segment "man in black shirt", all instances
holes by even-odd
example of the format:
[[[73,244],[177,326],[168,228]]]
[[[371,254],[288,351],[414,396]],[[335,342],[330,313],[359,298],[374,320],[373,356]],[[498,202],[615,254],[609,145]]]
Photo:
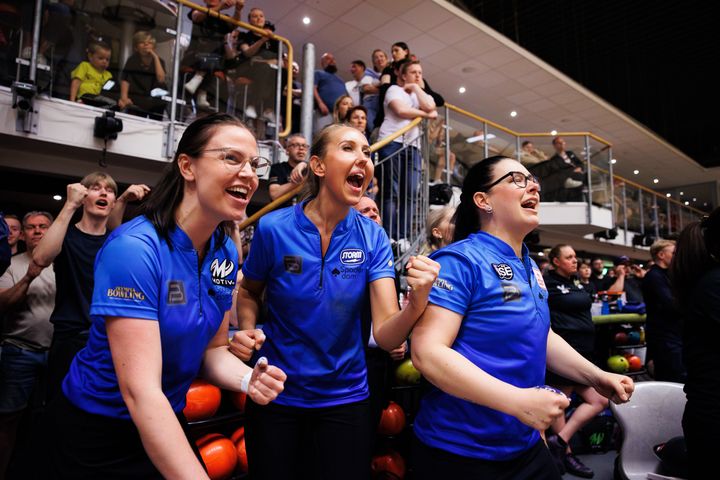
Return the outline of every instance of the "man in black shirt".
[[[142,199],[150,190],[146,185],[131,185],[121,196],[117,198],[117,185],[110,175],[100,172],[94,172],[84,177],[81,182],[68,185],[66,201],[61,211],[33,252],[33,261],[43,269],[53,263],[56,280],[56,294],[55,307],[49,321],[55,326],[48,357],[47,395],[50,400],[60,391],[63,380],[76,353],[84,347],[88,338],[91,321],[89,313],[94,284],[94,266],[96,254],[108,236],[111,222],[113,226],[119,225],[127,202]],[[70,224],[77,209],[82,207],[83,214],[79,222]]]
[[[269,197],[274,200],[295,188],[303,181],[305,169],[302,170],[298,165],[306,163],[309,146],[303,135],[299,134],[293,134],[286,139],[286,152],[288,156],[288,161],[275,164],[271,166],[269,177]],[[283,207],[290,206],[295,202],[292,199],[283,204]]]
[[[674,301],[668,270],[675,251],[675,242],[668,240],[658,240],[651,246],[650,251],[654,264],[645,275],[642,282],[642,290],[646,305],[647,312],[646,329],[646,339],[648,347],[648,355],[654,360],[654,376],[656,380],[685,383],[686,373],[682,356],[682,334],[681,315]]]

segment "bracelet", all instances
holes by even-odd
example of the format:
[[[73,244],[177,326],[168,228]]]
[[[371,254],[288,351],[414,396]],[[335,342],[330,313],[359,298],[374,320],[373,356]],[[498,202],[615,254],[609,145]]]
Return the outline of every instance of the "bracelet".
[[[240,390],[244,393],[248,393],[249,385],[250,380],[252,375],[252,370],[244,375],[241,381],[240,388]]]

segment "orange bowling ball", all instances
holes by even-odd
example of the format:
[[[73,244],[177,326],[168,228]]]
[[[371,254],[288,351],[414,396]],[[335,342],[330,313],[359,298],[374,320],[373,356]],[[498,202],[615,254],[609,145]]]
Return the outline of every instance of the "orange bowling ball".
[[[378,433],[390,436],[399,434],[404,428],[406,423],[405,414],[401,406],[396,403],[391,401],[388,406],[388,407],[383,410],[379,426],[378,427]]]
[[[208,472],[208,476],[213,480],[225,480],[231,477],[234,471],[238,461],[237,452],[235,446],[231,440],[217,433],[210,433],[198,439],[196,443]]]
[[[195,379],[192,383],[186,396],[186,405],[183,412],[188,421],[192,422],[209,418],[213,416],[217,411],[221,402],[221,390],[217,387],[201,379]]]

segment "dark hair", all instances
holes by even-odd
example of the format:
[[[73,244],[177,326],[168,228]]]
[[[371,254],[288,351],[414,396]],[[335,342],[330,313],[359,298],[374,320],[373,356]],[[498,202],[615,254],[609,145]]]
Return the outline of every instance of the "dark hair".
[[[185,130],[179,143],[172,162],[167,165],[161,178],[153,188],[150,194],[141,207],[141,214],[145,215],[153,225],[160,236],[170,243],[169,232],[175,228],[175,211],[183,199],[185,181],[180,172],[178,161],[180,155],[184,154],[190,157],[198,157],[206,146],[219,126],[235,126],[243,128],[249,131],[246,125],[235,116],[223,113],[216,113],[193,121]],[[225,232],[220,228],[220,239],[224,238]]]
[[[524,147],[529,144],[532,144],[532,141],[528,140],[527,140],[523,142],[522,141],[521,147]]]
[[[683,229],[676,244],[676,249],[670,267],[669,272],[676,299],[681,306],[687,306],[698,281],[705,273],[720,263],[720,208],[717,208],[700,222],[693,222]]]
[[[366,68],[366,64],[361,60],[355,60],[350,63],[361,67],[363,68],[364,71]]]
[[[471,234],[480,230],[481,224],[479,213],[473,199],[473,195],[477,192],[481,192],[492,182],[495,165],[501,161],[509,158],[504,156],[493,156],[482,160],[471,168],[464,180],[460,199],[460,203],[457,208],[453,222],[455,227],[453,242],[457,242],[466,238]]]
[[[410,53],[410,51],[409,47],[406,42],[396,42],[392,44],[392,48],[396,46],[401,48],[407,52],[409,57]]]
[[[568,244],[557,244],[552,248],[548,254],[548,259],[550,263],[550,264],[554,266],[553,261],[555,259],[559,258],[561,254],[561,250],[566,247],[568,247],[572,248],[572,246]]]
[[[368,130],[367,120],[367,108],[362,105],[358,105],[351,107],[347,112],[345,118],[345,124],[349,125],[350,120],[352,115],[355,111],[361,111],[365,113],[366,117],[366,124],[365,131],[361,133],[368,135],[367,134],[367,128]]]
[[[326,155],[328,145],[330,141],[330,136],[337,130],[341,128],[354,128],[344,124],[331,124],[317,133],[313,140],[310,150],[309,162],[314,155],[321,159]],[[320,179],[315,175],[309,163],[307,178],[299,198],[303,200],[317,196],[320,188]]]

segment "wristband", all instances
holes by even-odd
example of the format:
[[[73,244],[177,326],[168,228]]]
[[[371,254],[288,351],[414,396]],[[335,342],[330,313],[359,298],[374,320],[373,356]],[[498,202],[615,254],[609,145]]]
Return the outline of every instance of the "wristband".
[[[241,381],[240,388],[240,390],[244,393],[248,393],[249,388],[249,384],[252,374],[252,369],[251,371],[245,374]]]

